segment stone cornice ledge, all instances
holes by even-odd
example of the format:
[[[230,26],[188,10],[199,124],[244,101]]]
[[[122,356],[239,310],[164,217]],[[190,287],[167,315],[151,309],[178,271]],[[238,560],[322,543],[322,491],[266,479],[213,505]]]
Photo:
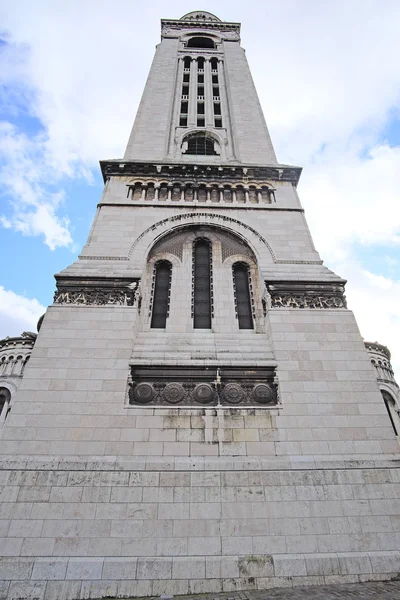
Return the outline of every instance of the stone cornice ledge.
[[[400,460],[397,454],[375,456],[363,455],[311,455],[305,456],[253,457],[237,456],[203,457],[133,456],[87,456],[83,455],[59,456],[52,457],[37,455],[30,456],[2,455],[0,459],[0,470],[60,471],[165,471],[248,471],[291,470],[298,471],[344,469],[367,469],[400,468]],[[195,469],[192,465],[195,460]]]
[[[132,161],[121,159],[100,160],[100,165],[104,182],[111,176],[148,176],[161,177],[165,179],[174,179],[181,178],[185,179],[204,178],[220,179],[222,181],[227,177],[242,181],[245,177],[249,184],[254,180],[266,180],[290,182],[296,187],[302,171],[301,167],[280,164],[262,165],[218,164],[179,163],[169,162]]]

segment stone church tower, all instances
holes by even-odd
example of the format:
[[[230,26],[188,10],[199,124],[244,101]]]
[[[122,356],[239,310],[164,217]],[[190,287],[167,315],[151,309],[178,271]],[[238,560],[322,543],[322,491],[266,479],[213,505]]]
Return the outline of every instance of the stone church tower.
[[[91,232],[78,260],[58,275],[54,304],[48,309],[2,433],[0,584],[3,598],[76,599],[212,592],[394,577],[400,570],[399,496],[398,393],[386,348],[373,343],[368,349],[373,355],[379,381],[344,295],[345,281],[324,266],[313,244],[296,190],[301,168],[278,164],[240,40],[240,24],[223,21],[208,12],[192,12],[177,20],[162,20],[162,33],[124,157],[100,162],[105,185]]]

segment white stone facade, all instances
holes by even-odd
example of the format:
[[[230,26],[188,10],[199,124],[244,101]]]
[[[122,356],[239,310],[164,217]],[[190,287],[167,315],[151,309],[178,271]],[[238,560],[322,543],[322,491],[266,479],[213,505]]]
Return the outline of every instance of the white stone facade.
[[[158,48],[124,159],[101,163],[106,184],[88,240],[79,259],[58,276],[55,302],[47,311],[31,357],[1,436],[0,505],[0,597],[57,600],[229,591],[279,586],[392,578],[400,569],[400,496],[399,445],[357,324],[343,297],[344,281],[324,266],[313,244],[295,188],[301,170],[277,164],[238,36],[239,24],[224,23],[206,13],[204,18],[189,14],[181,21],[163,21],[163,39]],[[182,155],[176,83],[186,52],[220,59],[219,78],[224,132],[205,127],[209,134],[225,136],[224,153],[191,157]],[[162,377],[206,377],[217,398],[213,405],[152,403],[146,406],[132,400],[135,370],[158,378],[147,386],[164,385]],[[212,327],[196,330],[193,320],[193,247],[198,238],[209,240],[212,266]],[[255,402],[240,406],[222,401],[225,372],[251,378],[258,371],[274,377],[268,383],[277,393],[272,403]],[[165,328],[150,327],[154,302],[154,269],[160,259],[172,265]],[[252,328],[240,328],[232,268],[237,263],[248,265]],[[187,50],[190,38],[209,35],[217,47]],[[193,118],[193,103],[188,105],[188,119]],[[211,117],[209,100],[204,118]],[[188,133],[199,128],[188,123]]]

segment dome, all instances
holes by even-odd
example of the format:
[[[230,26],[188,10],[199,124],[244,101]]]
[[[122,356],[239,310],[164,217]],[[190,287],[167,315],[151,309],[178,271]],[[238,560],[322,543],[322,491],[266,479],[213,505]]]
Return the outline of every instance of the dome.
[[[180,20],[188,20],[209,21],[220,22],[221,20],[217,17],[211,13],[206,11],[193,11],[184,15]]]

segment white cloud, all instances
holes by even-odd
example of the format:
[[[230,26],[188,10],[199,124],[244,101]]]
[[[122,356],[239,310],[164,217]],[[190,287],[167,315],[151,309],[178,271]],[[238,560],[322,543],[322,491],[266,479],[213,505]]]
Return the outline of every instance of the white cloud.
[[[365,158],[350,154],[336,155],[322,159],[318,165],[310,165],[303,174],[299,189],[317,248],[326,259],[331,260],[346,253],[354,244],[390,246],[398,251],[400,243],[400,216],[398,182],[398,175],[400,171],[400,147],[393,147],[377,145]]]
[[[46,244],[52,250],[59,246],[69,246],[72,242],[67,218],[58,216],[56,212],[64,200],[61,189],[52,193],[48,191],[48,186],[59,178],[62,172],[58,171],[55,177],[52,172],[53,170],[46,160],[46,141],[43,135],[39,134],[30,139],[9,123],[1,122],[0,127],[0,184],[11,200],[12,211],[7,215],[0,215],[0,221],[3,227],[15,229],[25,235],[43,235]]]
[[[0,339],[9,336],[18,336],[24,331],[31,331],[36,332],[36,327],[39,317],[46,311],[45,307],[41,305],[39,301],[35,299],[30,299],[17,294],[10,290],[6,290],[3,286],[0,286]]]

